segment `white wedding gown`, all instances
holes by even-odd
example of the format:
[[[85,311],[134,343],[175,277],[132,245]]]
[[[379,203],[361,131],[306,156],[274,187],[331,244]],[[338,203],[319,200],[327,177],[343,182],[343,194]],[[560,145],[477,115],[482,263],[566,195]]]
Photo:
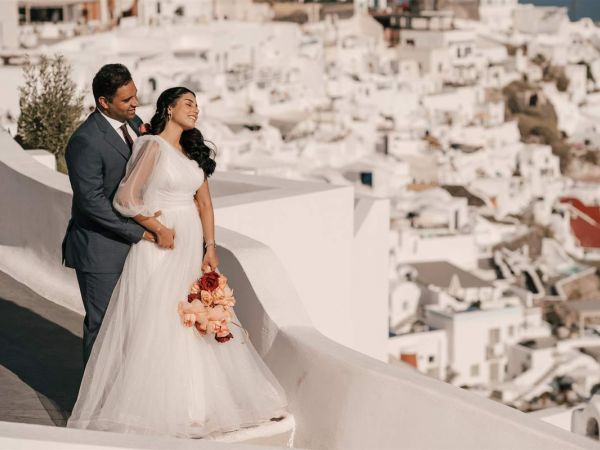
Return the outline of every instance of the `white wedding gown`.
[[[158,219],[176,232],[174,249],[161,249],[156,244],[143,240],[133,246],[126,260],[122,274],[113,292],[108,309],[84,373],[77,401],[67,427],[186,437],[208,437],[258,424],[284,414],[287,401],[283,389],[264,363],[242,330],[234,325],[230,326],[234,339],[221,344],[210,335],[202,336],[193,328],[186,328],[181,324],[177,309],[178,301],[186,301],[189,287],[200,276],[203,240],[202,226],[193,196],[204,181],[204,173],[195,161],[189,159],[159,136],[146,135],[139,138],[135,143],[126,174],[115,196],[114,207],[125,216],[150,215],[159,209],[162,213]]]

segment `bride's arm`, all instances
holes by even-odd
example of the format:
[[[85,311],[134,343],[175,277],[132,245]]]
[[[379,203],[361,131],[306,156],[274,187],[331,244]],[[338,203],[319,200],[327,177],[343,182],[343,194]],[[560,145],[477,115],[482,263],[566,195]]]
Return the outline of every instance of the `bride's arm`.
[[[216,253],[214,213],[210,192],[208,180],[207,179],[197,191],[195,195],[195,201],[197,205],[204,235],[204,241],[206,245],[206,253],[203,260],[202,267],[202,271],[215,270],[219,263],[218,257]]]
[[[158,143],[152,139],[146,139],[138,148],[134,147],[134,151],[132,157],[128,163],[127,171],[116,192],[113,202],[115,209],[124,216],[130,217],[157,236],[158,246],[165,248],[174,248],[174,231],[162,225],[156,218],[160,215],[160,211],[151,211],[144,200],[145,194],[152,180],[152,176],[160,158],[160,149]]]

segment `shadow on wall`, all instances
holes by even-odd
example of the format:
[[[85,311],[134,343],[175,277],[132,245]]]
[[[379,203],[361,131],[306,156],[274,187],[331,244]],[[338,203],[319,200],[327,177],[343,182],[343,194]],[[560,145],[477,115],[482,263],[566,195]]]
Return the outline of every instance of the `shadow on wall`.
[[[228,283],[233,289],[236,300],[236,304],[234,308],[235,313],[241,324],[249,334],[250,340],[263,359],[272,342],[269,332],[277,332],[277,327],[267,314],[241,265],[231,251],[222,247],[219,249],[220,267],[218,270],[228,277]]]
[[[28,309],[4,299],[0,299],[0,365],[9,370],[30,387],[36,391],[40,402],[53,423],[58,426],[64,426],[76,399],[83,371],[82,352],[82,339],[71,332]],[[2,395],[4,403],[16,406],[0,409],[0,420],[15,421],[40,422],[35,418],[40,414],[30,411],[31,405],[26,403],[21,391],[10,391]],[[0,389],[9,389],[6,385]]]

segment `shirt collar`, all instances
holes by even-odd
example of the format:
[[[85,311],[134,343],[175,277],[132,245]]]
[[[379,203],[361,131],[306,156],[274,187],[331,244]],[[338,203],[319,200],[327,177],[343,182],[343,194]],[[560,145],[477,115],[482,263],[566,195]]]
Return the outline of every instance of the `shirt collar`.
[[[98,107],[97,109],[102,115],[109,123],[115,130],[117,130],[124,124],[126,124],[126,122],[121,122],[108,116],[102,112]]]

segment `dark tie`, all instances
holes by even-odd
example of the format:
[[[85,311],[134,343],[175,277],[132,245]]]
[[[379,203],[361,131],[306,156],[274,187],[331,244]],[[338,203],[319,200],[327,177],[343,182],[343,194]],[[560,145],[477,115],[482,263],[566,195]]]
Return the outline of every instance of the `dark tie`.
[[[127,125],[126,123],[120,127],[121,131],[122,129],[123,135],[128,146],[130,151],[131,152],[133,145],[133,140],[129,133],[128,134]]]

